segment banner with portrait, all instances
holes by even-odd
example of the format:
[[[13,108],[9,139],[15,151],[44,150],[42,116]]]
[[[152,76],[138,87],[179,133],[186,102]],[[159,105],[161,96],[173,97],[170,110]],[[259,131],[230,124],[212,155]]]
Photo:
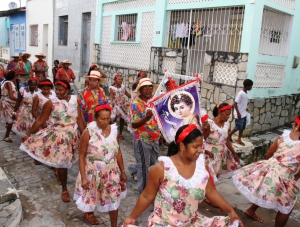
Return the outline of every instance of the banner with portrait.
[[[194,79],[187,82],[182,85],[171,91],[160,94],[153,98],[150,102],[151,107],[154,115],[157,120],[161,132],[168,143],[173,142],[177,131],[183,125],[195,123],[199,123],[200,115],[200,110],[201,98],[199,90],[201,80],[199,78],[191,77]]]

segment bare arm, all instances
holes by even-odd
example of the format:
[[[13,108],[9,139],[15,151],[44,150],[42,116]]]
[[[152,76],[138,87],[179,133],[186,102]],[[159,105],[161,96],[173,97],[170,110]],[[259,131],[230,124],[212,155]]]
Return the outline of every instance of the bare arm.
[[[120,149],[119,150],[117,156],[117,162],[119,167],[121,171],[121,183],[122,185],[127,182],[125,181],[127,180],[125,171],[124,164],[122,156],[122,153]]]
[[[31,128],[27,133],[27,136],[29,136],[33,133],[37,132],[40,127],[46,122],[49,117],[51,112],[52,112],[52,102],[53,101],[49,100],[43,105],[42,111],[40,116],[36,119]]]
[[[152,111],[150,110],[148,110],[146,116],[139,121],[137,122],[132,123],[132,128],[136,129],[137,128],[141,127],[143,125],[149,120],[150,120],[153,115]]]
[[[151,167],[151,168],[148,175],[148,181],[146,187],[142,193],[139,197],[136,204],[131,213],[124,221],[124,227],[125,227],[129,224],[135,224],[136,219],[137,219],[142,212],[150,205],[155,198],[159,189],[160,184],[162,181],[164,177],[164,167],[163,163],[159,163]]]
[[[8,91],[9,98],[14,101],[18,101],[18,97],[17,99],[13,94],[12,87],[11,83],[6,83],[5,85]]]
[[[234,220],[238,220],[241,224],[240,226],[244,227],[243,226],[242,222],[234,210],[231,206],[218,192],[218,191],[213,188],[210,179],[209,179],[207,184],[206,187],[206,191],[205,195],[211,202],[215,204],[223,210],[227,212],[230,217],[231,221],[232,224]]]
[[[83,189],[89,189],[89,183],[87,179],[86,180],[85,166],[86,154],[90,137],[89,133],[87,129],[85,129],[82,134],[80,140],[80,146],[79,151],[80,149],[79,160],[79,169],[81,177],[81,185]]]
[[[237,103],[235,101],[234,103],[234,107],[236,111],[238,118],[241,118],[241,115],[238,109]]]
[[[235,151],[229,138],[228,136],[226,143],[226,146],[232,154],[236,162],[240,163],[240,160]]]
[[[270,147],[268,151],[267,150],[266,158],[267,160],[272,157],[276,150],[277,150],[278,146],[278,138],[277,138]]]
[[[84,133],[83,132],[86,127],[86,124],[84,119],[83,116],[82,110],[80,109],[79,105],[77,105],[77,109],[78,113],[77,122],[78,128],[79,126],[80,133]]]
[[[131,94],[125,89],[125,95],[129,98],[131,98]]]
[[[206,140],[208,137],[210,133],[210,123],[209,125],[208,121],[206,121],[202,123],[202,128],[204,140]]]
[[[38,118],[37,111],[38,106],[39,102],[39,99],[37,95],[35,95],[33,101],[32,107],[32,111],[31,112],[34,118],[37,119]]]
[[[110,95],[110,102],[113,103],[114,98],[113,91],[110,87],[109,91]]]

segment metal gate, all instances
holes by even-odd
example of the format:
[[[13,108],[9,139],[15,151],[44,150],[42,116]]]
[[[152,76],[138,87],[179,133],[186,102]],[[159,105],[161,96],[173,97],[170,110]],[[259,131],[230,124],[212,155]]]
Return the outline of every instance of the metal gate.
[[[91,27],[91,13],[83,13],[82,33],[82,72],[83,72],[87,73],[89,69],[90,57],[90,50],[91,46],[90,45]]]
[[[215,51],[236,52],[240,51],[244,17],[244,6],[240,7],[219,8],[170,11],[168,15],[167,26],[168,35],[166,37],[166,47],[171,48],[188,49],[188,55],[186,61],[186,71],[187,75],[193,75],[194,72],[202,73],[204,68],[204,59],[206,51]]]

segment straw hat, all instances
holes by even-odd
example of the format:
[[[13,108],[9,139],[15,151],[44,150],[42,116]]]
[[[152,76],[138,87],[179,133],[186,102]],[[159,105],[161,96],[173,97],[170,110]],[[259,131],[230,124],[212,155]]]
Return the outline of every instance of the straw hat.
[[[139,96],[140,94],[140,88],[142,88],[144,86],[153,86],[153,93],[157,90],[158,86],[157,85],[153,85],[153,84],[149,78],[144,78],[140,80],[137,86],[137,87],[134,92],[138,94]]]
[[[10,57],[15,58],[19,58],[19,56],[20,58],[19,53],[15,53]]]
[[[26,52],[21,52],[23,53],[19,56],[23,57],[24,55],[28,55],[28,58],[32,57],[30,56],[32,55]]]
[[[70,66],[73,64],[67,60],[63,60],[62,64],[68,64]]]
[[[94,71],[91,71],[90,75],[87,75],[87,73],[84,77],[84,79],[88,80],[90,78],[95,78],[99,80],[100,81],[100,85],[101,84],[105,83],[106,79],[106,75],[103,73],[102,72],[93,70]]]
[[[41,56],[42,56],[44,60],[46,57],[43,53],[38,53],[38,54],[34,56],[37,58]]]

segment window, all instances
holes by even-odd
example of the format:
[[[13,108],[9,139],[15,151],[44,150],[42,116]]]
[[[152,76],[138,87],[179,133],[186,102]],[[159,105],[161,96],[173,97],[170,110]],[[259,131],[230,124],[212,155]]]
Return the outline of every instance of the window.
[[[15,24],[14,26],[15,32],[15,49],[18,50],[19,48],[19,24]]]
[[[117,16],[117,24],[116,41],[133,42],[137,41],[136,40],[136,32],[137,18],[137,14],[126,14],[128,15],[123,15]]]
[[[31,25],[30,28],[30,44],[28,45],[33,46],[38,46],[38,25]]]
[[[20,26],[20,30],[21,44],[21,50],[25,50],[25,24],[21,24]]]
[[[60,16],[59,19],[59,41],[58,45],[67,45],[68,37],[68,16]]]

